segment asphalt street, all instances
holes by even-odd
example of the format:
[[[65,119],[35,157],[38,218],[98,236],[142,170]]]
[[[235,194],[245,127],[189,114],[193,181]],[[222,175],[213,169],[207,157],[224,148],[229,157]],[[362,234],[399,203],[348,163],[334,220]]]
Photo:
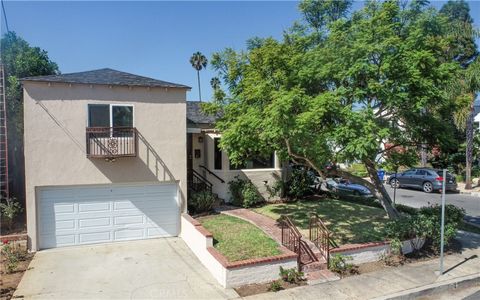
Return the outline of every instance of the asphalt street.
[[[424,193],[423,191],[404,188],[396,189],[395,202],[417,208],[434,204],[441,204],[441,193]],[[462,207],[466,210],[467,215],[465,219],[473,223],[480,224],[480,197],[472,196],[470,194],[448,193],[446,195],[446,204],[453,204],[457,206]],[[385,187],[393,201],[394,189],[387,185]]]

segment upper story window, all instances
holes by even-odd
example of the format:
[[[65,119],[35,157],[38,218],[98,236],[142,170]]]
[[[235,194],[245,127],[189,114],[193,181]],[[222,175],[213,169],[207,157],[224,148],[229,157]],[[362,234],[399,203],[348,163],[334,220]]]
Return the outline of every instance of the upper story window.
[[[133,128],[133,105],[97,104],[88,104],[88,127],[126,127]]]

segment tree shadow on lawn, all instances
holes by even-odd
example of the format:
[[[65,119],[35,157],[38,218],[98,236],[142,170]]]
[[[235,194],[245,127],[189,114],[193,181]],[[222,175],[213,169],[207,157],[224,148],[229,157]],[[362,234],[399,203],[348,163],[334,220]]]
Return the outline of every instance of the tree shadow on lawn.
[[[388,219],[384,211],[381,209],[353,203],[330,199],[316,201],[301,201],[290,203],[269,205],[268,209],[260,209],[260,212],[266,212],[271,217],[280,217],[280,215],[285,215],[289,216],[302,233],[308,237],[309,221],[311,213],[317,213],[321,220],[325,222],[329,230],[333,232],[333,238],[337,244],[358,243],[380,241],[384,241],[384,226]]]

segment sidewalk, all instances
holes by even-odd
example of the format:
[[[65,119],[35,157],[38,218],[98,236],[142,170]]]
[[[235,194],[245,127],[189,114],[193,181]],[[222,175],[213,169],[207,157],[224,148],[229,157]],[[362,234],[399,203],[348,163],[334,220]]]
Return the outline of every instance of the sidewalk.
[[[480,280],[480,236],[460,231],[458,237],[462,244],[463,250],[461,254],[449,255],[445,257],[444,264],[445,275],[438,276],[435,272],[439,270],[439,259],[405,265],[400,267],[394,267],[375,272],[350,277],[337,281],[302,287],[286,290],[275,293],[268,293],[251,296],[244,299],[270,299],[274,300],[281,299],[387,299],[404,297],[409,294],[420,291],[426,288],[438,288],[448,284],[454,285],[459,282],[467,280]]]
[[[457,187],[460,193],[463,194],[469,194],[473,196],[480,197],[480,186],[478,185],[473,185],[473,188],[468,190],[465,189],[465,183],[461,182],[460,184],[459,182]]]

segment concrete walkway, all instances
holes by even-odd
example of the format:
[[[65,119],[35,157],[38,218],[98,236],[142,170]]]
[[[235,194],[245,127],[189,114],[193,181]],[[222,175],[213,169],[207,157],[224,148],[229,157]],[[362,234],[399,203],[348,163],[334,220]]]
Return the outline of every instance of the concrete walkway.
[[[274,300],[281,299],[382,299],[401,298],[413,293],[418,292],[426,288],[434,289],[447,284],[453,285],[464,280],[480,280],[480,235],[460,232],[458,237],[462,244],[463,249],[462,253],[445,256],[445,274],[440,276],[435,273],[439,268],[439,259],[410,264],[395,268],[389,268],[379,271],[350,277],[337,281],[295,288],[274,293],[266,293],[248,297],[245,299],[270,299]]]

